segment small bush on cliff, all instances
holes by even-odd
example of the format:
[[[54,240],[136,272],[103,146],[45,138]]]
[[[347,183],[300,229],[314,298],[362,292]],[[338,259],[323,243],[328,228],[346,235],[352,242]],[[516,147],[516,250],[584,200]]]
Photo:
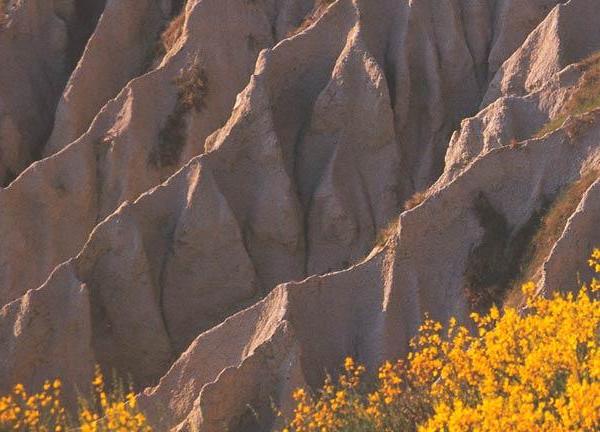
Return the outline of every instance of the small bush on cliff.
[[[185,9],[182,9],[168,24],[165,29],[162,33],[160,37],[160,44],[158,50],[158,55],[164,55],[170,51],[175,45],[183,34],[183,28],[185,21]]]
[[[165,56],[177,43],[183,34],[185,19],[185,9],[186,1],[177,0],[172,2],[171,13],[171,18],[163,28],[162,32],[159,34],[152,50],[149,51],[144,70],[154,69],[157,65],[158,66]]]
[[[194,61],[188,69],[184,70],[175,82],[178,89],[178,105],[183,111],[187,112],[193,109],[199,113],[205,106],[205,99],[208,93],[208,80],[205,70],[199,65],[198,61]]]
[[[428,199],[428,195],[427,191],[416,191],[410,198],[405,201],[404,208],[405,210],[409,210],[419,205],[423,202],[424,202],[427,197]]]
[[[375,243],[375,247],[383,247],[388,241],[390,239],[397,233],[400,221],[399,217],[395,217],[384,227],[378,231],[376,236]]]
[[[0,27],[4,26],[8,20],[8,16],[9,2],[11,0],[0,0]]]
[[[208,93],[208,80],[204,69],[195,61],[190,67],[182,72],[179,77],[175,80],[175,84],[178,90],[176,106],[174,110],[167,118],[164,125],[159,133],[159,142],[157,148],[153,149],[149,156],[149,162],[156,167],[175,166],[179,161],[181,153],[185,144],[186,115],[192,110],[199,112],[205,107],[205,99]]]
[[[98,367],[93,382],[93,397],[89,400],[82,399],[75,420],[71,420],[64,407],[61,393],[62,387],[60,380],[46,381],[40,391],[34,394],[29,394],[21,384],[16,385],[11,394],[0,397],[0,431],[39,432],[60,432],[70,430],[77,430],[83,432],[152,432],[144,415],[137,409],[135,396],[132,392],[124,393],[122,385],[115,385],[113,393],[108,393],[105,389],[104,378]]]
[[[600,282],[594,279],[589,288],[584,285],[578,294],[556,294],[550,299],[535,297],[535,286],[531,283],[522,286],[527,298],[526,310],[522,311],[512,308],[501,311],[494,306],[485,317],[472,313],[475,334],[451,319],[447,327],[427,318],[411,343],[412,352],[406,361],[386,362],[380,367],[375,385],[369,388],[363,381],[364,368],[348,358],[337,382],[327,377],[324,387],[314,394],[301,388],[293,394],[296,404],[292,419],[282,431],[289,432],[377,432],[420,431],[596,431],[600,429],[600,352],[598,348],[600,321]],[[590,261],[590,266],[600,273],[600,250],[595,250]]]

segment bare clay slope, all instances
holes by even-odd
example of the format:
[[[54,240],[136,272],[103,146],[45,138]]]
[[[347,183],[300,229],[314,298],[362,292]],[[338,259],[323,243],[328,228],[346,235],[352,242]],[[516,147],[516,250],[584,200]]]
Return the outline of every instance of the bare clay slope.
[[[403,354],[425,311],[437,318],[466,317],[471,307],[465,288],[494,291],[496,287],[473,284],[472,269],[491,266],[491,254],[505,253],[549,199],[598,165],[600,129],[597,111],[566,124],[555,133],[508,147],[504,135],[527,136],[526,123],[512,127],[504,118],[517,118],[522,111],[537,125],[559,110],[579,72],[555,68],[546,87],[526,88],[523,95],[498,100],[472,120],[485,125],[488,144],[469,127],[467,140],[454,140],[446,157],[449,137],[462,118],[475,113],[497,68],[515,51],[523,65],[534,34],[553,31],[552,22],[577,26],[571,7],[594,13],[586,0],[574,0],[557,8],[534,30],[557,1],[364,1],[338,0],[310,27],[258,55],[257,51],[240,60],[244,74],[233,70],[224,38],[248,47],[247,31],[261,29],[270,45],[286,33],[291,14],[309,11],[305,4],[266,2],[263,10],[253,2],[188,2],[181,50],[168,54],[158,69],[130,82],[117,98],[108,103],[81,138],[27,170],[2,196],[13,199],[0,209],[0,229],[6,230],[8,252],[1,251],[8,289],[0,316],[0,389],[19,381],[34,385],[47,376],[61,375],[71,387],[87,382],[95,362],[133,377],[138,386],[159,384],[145,391],[141,400],[160,430],[244,431],[269,429],[273,424],[271,399],[288,409],[290,389],[301,384],[319,385],[325,370],[333,371],[349,353],[372,367],[383,359]],[[220,74],[234,74],[241,89],[254,66],[254,74],[229,113],[236,91],[225,83],[230,99],[210,90],[205,108],[189,114],[186,143],[176,165],[151,168],[147,160],[160,142],[159,122],[167,122],[178,97],[177,78],[197,66],[204,68],[210,84]],[[547,277],[580,257],[566,256],[566,247],[594,228],[596,196],[594,185],[586,193],[545,265]],[[29,246],[15,246],[32,228],[20,219],[33,212],[29,198],[58,178],[66,201],[50,198]],[[435,182],[447,160],[452,168],[430,191],[427,201],[402,215],[393,236],[372,251],[377,232],[386,226],[410,194]],[[482,206],[503,224],[501,241],[481,213]],[[45,247],[32,264],[16,258],[30,255],[41,240]],[[553,49],[565,50],[573,32],[563,31]],[[249,27],[240,28],[230,12],[235,7]],[[21,295],[28,288],[38,285],[53,268],[50,277],[38,288]],[[201,54],[214,48],[213,63]],[[515,274],[506,274],[496,282],[503,285]],[[83,219],[76,237],[68,232]],[[134,198],[159,183],[181,166],[167,181]],[[217,13],[225,14],[217,26],[213,21]],[[589,45],[598,42],[591,32]],[[248,407],[259,413],[258,422]]]
[[[55,108],[63,88],[83,49],[86,41],[104,7],[104,0],[71,0],[56,2],[40,0],[5,1],[8,14],[0,23],[0,115],[0,185],[4,186],[12,181],[30,163],[40,156],[44,144],[51,131]]]
[[[180,42],[157,69],[131,81],[100,110],[89,129],[82,136],[58,153],[31,166],[8,188],[0,191],[0,303],[5,304],[42,283],[56,266],[79,251],[95,225],[118,208],[122,202],[136,198],[139,194],[160,183],[192,156],[203,152],[205,137],[226,121],[237,94],[247,82],[260,48],[273,44],[272,27],[277,19],[274,5],[269,3],[262,6],[242,0],[211,1],[192,1],[187,4],[183,33]],[[110,93],[112,84],[105,79],[118,79],[110,68],[94,68],[95,64],[113,38],[106,21],[117,12],[120,2],[109,3],[111,14],[104,15],[67,89],[57,123],[66,122],[63,132],[68,135],[77,132],[92,109],[78,107],[77,99],[90,92],[101,91],[97,97],[90,97],[90,104],[95,105]],[[197,107],[182,109],[182,99],[200,72],[206,77],[208,90]],[[136,14],[146,12],[143,22],[148,25],[157,9],[149,3],[147,9],[135,9]],[[101,87],[89,87],[90,74],[95,76],[95,82]],[[188,84],[178,84],[183,76]],[[248,39],[251,35],[254,42],[249,46]]]
[[[145,7],[123,9],[124,2],[110,2],[59,104],[54,131],[46,152],[66,149],[32,166],[0,195],[0,304],[4,304],[43,282],[55,266],[78,252],[94,226],[122,204],[162,181],[193,156],[203,152],[205,137],[226,121],[236,95],[246,83],[260,49],[280,39],[312,2],[288,1],[253,2],[230,0],[226,2],[191,1],[186,4],[183,35],[158,69],[133,80],[99,111],[89,129],[68,146],[68,141],[86,129],[93,112],[131,75],[139,71],[141,54],[148,44],[150,23],[157,22],[158,7],[149,1]],[[362,95],[347,93],[363,88],[358,83],[341,95],[336,86],[350,86],[350,81],[327,84],[330,72],[342,48],[311,69],[312,77],[280,71],[282,82],[273,87],[288,85],[272,114],[284,148],[286,169],[298,186],[300,200],[305,208],[318,184],[331,189],[320,176],[336,142],[350,138],[364,146],[377,133],[396,156],[381,156],[395,173],[383,175],[383,198],[372,202],[372,209],[354,209],[339,226],[326,221],[304,243],[325,239],[325,245],[315,244],[315,250],[325,250],[339,240],[350,246],[344,257],[334,256],[318,269],[308,257],[303,258],[302,275],[342,267],[367,252],[376,232],[406,197],[432,183],[441,172],[447,139],[461,118],[475,110],[486,87],[487,64],[499,61],[500,53],[510,54],[555,2],[538,0],[518,9],[519,0],[507,0],[494,9],[490,4],[456,1],[440,6],[424,0],[409,5],[404,2],[380,1],[361,9],[365,28],[363,47],[386,80],[377,82],[380,107],[371,120],[365,119],[356,135],[351,120],[338,133],[340,118],[353,118],[352,105],[362,109]],[[180,110],[181,77],[204,78],[204,95],[193,109]],[[326,198],[331,192],[320,190],[306,217],[319,218],[319,212],[345,212],[347,203]],[[119,39],[133,55],[111,55],[111,65],[94,66]],[[321,43],[345,43],[347,29],[327,29],[321,34]],[[137,39],[115,35],[109,18],[123,20],[122,31],[134,32],[140,26],[146,32]],[[290,61],[310,65],[312,45],[301,50],[306,56],[289,56]],[[526,24],[515,25],[510,10],[518,10],[527,16]],[[353,194],[364,193],[365,187],[351,189]],[[353,177],[356,182],[371,181]],[[393,139],[396,149],[388,146]]]
[[[44,154],[49,155],[61,150],[80,136],[87,130],[95,116],[110,98],[115,97],[128,81],[143,73],[155,48],[159,32],[177,2],[160,2],[155,0],[125,1],[109,0],[93,34],[76,68],[68,81],[57,106],[52,134],[44,147]]]
[[[600,31],[597,25],[598,4],[592,0],[582,0],[564,2],[556,7],[538,28],[529,35],[526,41],[501,67],[491,83],[481,106],[485,106],[502,96],[516,95],[520,96],[538,89],[553,74],[558,72],[565,67],[586,57],[600,48]]]

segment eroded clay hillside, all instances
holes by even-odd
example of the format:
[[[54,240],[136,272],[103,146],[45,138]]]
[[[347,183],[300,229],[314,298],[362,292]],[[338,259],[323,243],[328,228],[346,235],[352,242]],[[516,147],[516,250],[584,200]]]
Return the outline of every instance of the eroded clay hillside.
[[[578,283],[563,276],[583,273],[582,263],[592,245],[600,244],[597,226],[600,207],[600,8],[595,0],[60,0],[0,0],[0,251],[0,391],[20,382],[35,387],[48,377],[61,376],[72,395],[89,381],[95,364],[133,378],[147,412],[158,431],[267,431],[276,426],[271,403],[288,410],[293,387],[320,384],[326,371],[334,371],[347,354],[370,366],[406,354],[407,344],[427,311],[436,319],[463,318],[494,303],[520,304],[514,287],[524,280],[535,279],[542,295],[551,287],[574,288]]]

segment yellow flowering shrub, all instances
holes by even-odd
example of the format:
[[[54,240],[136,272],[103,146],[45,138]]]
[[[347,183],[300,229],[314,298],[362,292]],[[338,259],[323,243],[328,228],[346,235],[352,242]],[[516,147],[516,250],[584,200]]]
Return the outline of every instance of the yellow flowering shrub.
[[[39,432],[59,432],[71,430],[77,430],[83,432],[151,432],[152,428],[148,424],[144,414],[137,408],[135,395],[131,392],[125,393],[121,385],[115,384],[115,390],[110,393],[105,391],[104,378],[98,366],[92,383],[93,397],[89,400],[81,399],[76,422],[70,421],[62,402],[61,395],[61,382],[58,378],[52,382],[46,380],[41,391],[30,396],[21,384],[17,384],[9,395],[0,397],[0,431]]]
[[[94,391],[94,396],[91,401],[83,400],[80,403],[79,418],[79,427],[82,432],[151,432],[152,428],[148,424],[145,416],[137,407],[135,394],[132,392],[125,393],[122,387],[119,383],[115,383],[112,393],[106,393],[104,379],[99,367],[96,367],[96,372],[92,384]]]
[[[524,284],[523,291],[528,301],[524,309],[492,307],[487,315],[472,314],[474,332],[451,319],[446,327],[426,317],[417,335],[411,342],[411,352],[406,361],[386,362],[381,366],[376,380],[370,387],[361,381],[365,369],[349,358],[338,380],[327,379],[324,387],[314,394],[301,389],[292,394],[296,404],[292,418],[282,432],[449,431],[600,431],[600,355],[598,348],[600,333],[600,282],[595,279],[587,286],[583,286],[578,294],[555,294],[548,298],[536,296],[533,283]],[[600,274],[600,250],[595,249],[588,264]]]
[[[66,423],[66,415],[61,400],[61,383],[59,379],[52,382],[46,381],[43,385],[42,389],[39,393],[29,395],[21,384],[17,384],[10,395],[0,397],[0,430],[9,430],[39,432],[54,431],[58,432],[63,431]]]

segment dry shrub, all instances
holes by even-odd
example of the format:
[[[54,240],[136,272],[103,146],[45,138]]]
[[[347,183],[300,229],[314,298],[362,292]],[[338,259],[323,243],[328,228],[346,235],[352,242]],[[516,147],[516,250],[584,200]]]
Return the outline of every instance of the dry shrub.
[[[578,64],[578,68],[584,72],[571,95],[558,115],[543,126],[535,135],[536,139],[556,130],[561,127],[569,116],[580,116],[595,109],[600,108],[600,52],[596,52]],[[589,123],[590,119],[585,119],[581,122],[574,122],[569,125],[571,129],[566,132],[570,135],[577,133],[579,127]]]
[[[182,5],[173,4],[173,18],[168,23],[158,38],[153,49],[148,53],[148,57],[146,60],[144,70],[152,69],[158,65],[163,58],[177,43],[183,33],[185,18],[185,1]]]
[[[186,113],[192,109],[199,113],[205,106],[205,99],[208,93],[208,80],[204,69],[196,61],[176,79],[175,83],[178,89],[178,99],[179,105]]]
[[[187,123],[186,118],[187,114],[192,110],[199,112],[205,107],[205,98],[208,93],[208,80],[204,69],[195,61],[189,68],[183,71],[179,77],[174,81],[178,89],[177,101],[174,111],[168,116],[164,125],[159,134],[159,145],[149,154],[149,162],[156,167],[174,166],[179,163],[181,152],[185,144],[186,135],[185,131]]]
[[[170,51],[180,38],[183,33],[183,29],[185,18],[185,10],[183,10],[172,19],[163,32],[160,37],[160,45],[159,50],[163,55]]]
[[[405,210],[409,210],[417,206],[423,202],[428,196],[427,191],[418,191],[413,194],[404,204],[404,208]]]
[[[8,17],[10,4],[11,0],[0,0],[0,27],[3,27],[8,21]]]
[[[317,0],[312,10],[303,20],[297,28],[291,31],[287,35],[287,37],[291,37],[295,35],[300,33],[309,27],[314,23],[322,16],[323,16],[329,6],[334,3],[335,0]]]
[[[389,239],[395,235],[397,231],[399,222],[399,218],[395,217],[392,221],[388,223],[385,227],[379,230],[376,237],[375,243],[375,247],[381,247],[385,245]]]

